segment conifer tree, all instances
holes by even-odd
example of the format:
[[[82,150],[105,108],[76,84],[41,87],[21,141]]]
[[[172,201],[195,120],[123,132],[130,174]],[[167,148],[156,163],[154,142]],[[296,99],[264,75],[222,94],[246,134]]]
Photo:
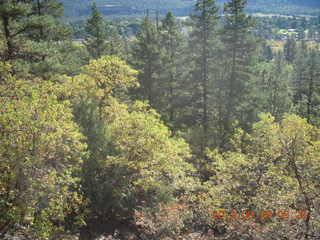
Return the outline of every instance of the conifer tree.
[[[29,26],[24,26],[22,20],[25,17],[30,13],[31,9],[30,1],[12,0],[14,1],[8,0],[4,0],[0,2],[0,12],[1,22],[4,34],[5,50],[2,54],[2,59],[8,61],[6,60],[11,60],[17,58],[22,57],[21,50],[21,46],[19,43],[19,37],[26,32]]]
[[[268,45],[265,41],[262,46],[262,52],[263,58],[264,56],[267,61],[271,61],[273,58],[274,57],[273,54],[272,50],[270,45]]]
[[[301,42],[297,52],[297,57],[294,62],[293,66],[294,72],[293,80],[294,88],[294,96],[293,100],[299,114],[302,114],[303,112],[301,108],[301,104],[299,104],[302,100],[302,94],[304,86],[303,86],[305,82],[305,77],[308,73],[308,68],[307,64],[309,55],[309,51],[307,46],[305,42]]]
[[[37,61],[29,66],[29,70],[31,73],[44,79],[49,79],[59,73],[66,73],[66,67],[64,62],[64,58],[59,56],[69,53],[70,65],[73,60],[72,54],[75,50],[70,46],[71,38],[71,31],[66,25],[62,24],[60,18],[63,16],[64,12],[63,4],[57,0],[32,0],[32,13],[34,16],[30,17],[30,22],[34,27],[28,31],[27,30],[26,37],[32,42],[31,51],[36,53],[41,56],[39,61]],[[57,56],[53,56],[52,52],[57,52]]]
[[[317,122],[314,120],[319,120],[319,115],[318,113],[320,101],[319,95],[320,71],[319,67],[320,61],[320,53],[315,50],[311,50],[310,57],[308,63],[309,69],[307,79],[307,111],[306,116],[309,123],[313,122]]]
[[[61,23],[59,19],[63,14],[63,5],[56,0],[34,0],[22,1],[17,0],[13,1],[0,1],[0,14],[2,26],[4,30],[5,48],[2,54],[2,59],[6,61],[10,61],[13,67],[14,72],[19,73],[30,73],[36,76],[48,79],[54,74],[65,73],[65,64],[61,64],[65,59],[60,56],[61,52],[68,46],[67,42],[61,42],[65,40],[70,40],[70,32],[68,28]],[[68,51],[63,52],[73,53],[72,48],[68,47]],[[53,51],[60,54],[53,55]]]
[[[192,50],[193,59],[191,59],[193,64],[192,75],[192,97],[194,100],[195,108],[199,111],[197,115],[201,118],[200,120],[203,134],[201,147],[203,151],[208,139],[209,121],[209,89],[210,87],[209,82],[211,77],[210,74],[210,64],[213,53],[211,44],[214,39],[216,30],[216,26],[218,18],[218,8],[214,0],[198,0],[195,7],[195,14],[191,15],[193,29],[190,38],[190,47]],[[199,99],[198,101],[194,99]]]
[[[33,55],[42,55],[34,49],[29,49],[32,47],[26,45],[26,40],[29,40],[37,42],[42,42],[52,40],[60,40],[68,36],[69,32],[67,28],[61,25],[57,19],[63,15],[63,5],[56,0],[31,0],[23,1],[19,0],[9,1],[5,0],[0,2],[0,15],[2,20],[2,24],[5,34],[5,38],[7,50],[6,59],[21,58],[26,58],[28,55],[31,59]]]
[[[257,85],[258,88],[254,90],[255,94],[261,96],[261,101],[259,106],[259,112],[266,112],[270,113],[277,119],[281,119],[285,113],[289,113],[292,108],[292,93],[292,69],[286,62],[282,53],[280,52],[275,54],[273,61],[266,63],[262,63],[260,69],[260,77],[261,81]]]
[[[319,68],[320,60],[320,55],[319,50],[311,49],[313,50],[307,49],[307,52],[300,52],[297,59],[294,64],[295,74],[295,102],[297,109],[298,113],[304,117],[306,117],[309,123],[316,124],[319,119],[320,98],[319,94],[320,84],[320,72]]]
[[[284,46],[284,55],[286,59],[289,63],[293,63],[293,62],[295,59],[297,53],[297,49],[296,42],[292,37],[288,38]]]
[[[136,69],[140,71],[139,77],[138,78],[140,82],[141,87],[138,91],[138,98],[141,98],[150,102],[151,106],[157,108],[157,99],[159,96],[159,91],[158,91],[161,68],[160,54],[159,43],[160,39],[159,36],[159,32],[155,24],[151,22],[149,16],[146,16],[143,20],[140,30],[136,38],[137,39],[133,46],[132,56],[133,58],[133,64]]]
[[[234,129],[234,125],[236,121],[240,121],[241,124],[246,122],[244,110],[242,105],[245,103],[247,94],[250,93],[250,65],[253,53],[257,47],[251,33],[251,28],[255,25],[252,17],[247,15],[244,11],[246,4],[246,0],[233,0],[225,4],[224,8],[225,24],[222,32],[221,39],[224,45],[224,55],[226,70],[225,78],[223,79],[225,88],[224,101],[224,105],[221,109],[224,136],[222,138],[222,146],[225,145],[229,135]]]
[[[87,36],[85,40],[85,45],[88,51],[91,58],[97,59],[106,54],[108,46],[107,41],[107,35],[106,26],[103,17],[99,11],[95,3],[92,6],[92,12],[90,17],[87,21],[85,29],[87,33]]]
[[[69,36],[70,32],[67,28],[60,23],[59,18],[63,16],[64,13],[63,4],[56,0],[33,0],[32,11],[36,17],[34,21],[37,21],[37,25],[34,30],[29,33],[29,38],[33,40],[38,42],[43,41],[62,40]]]
[[[107,31],[107,54],[110,55],[117,56],[121,56],[122,58],[124,47],[124,42],[122,37],[119,33],[119,26],[117,25],[113,26],[108,26]]]
[[[161,73],[161,84],[160,88],[161,94],[161,105],[160,110],[164,116],[165,119],[172,123],[173,123],[177,115],[176,111],[177,106],[178,88],[181,83],[181,76],[183,76],[182,69],[182,60],[184,39],[179,29],[176,21],[171,12],[169,12],[162,21],[160,32],[160,44],[162,68],[163,70]]]
[[[86,38],[84,43],[90,56],[90,58],[97,59],[105,55],[121,56],[123,51],[123,40],[119,33],[118,25],[107,22],[104,19],[95,2],[92,6],[92,12],[90,18],[87,20],[85,30],[87,34]]]

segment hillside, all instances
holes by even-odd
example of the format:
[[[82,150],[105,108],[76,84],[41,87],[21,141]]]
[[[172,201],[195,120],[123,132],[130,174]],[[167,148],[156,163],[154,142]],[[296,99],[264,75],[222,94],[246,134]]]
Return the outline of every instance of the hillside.
[[[105,15],[123,15],[142,14],[147,9],[153,9],[157,10],[161,13],[164,13],[168,11],[172,11],[177,15],[187,15],[193,7],[195,0],[94,0]],[[298,0],[248,0],[248,4],[247,11],[251,13],[272,13],[279,14],[302,15],[320,15],[320,4],[319,0],[306,0],[302,1]],[[75,17],[88,15],[90,11],[90,6],[93,1],[73,0],[61,0],[65,6],[65,11],[66,15]],[[218,0],[219,4],[221,7],[226,0]]]
[[[246,10],[246,0],[231,0],[220,13],[213,0],[198,0],[194,11],[190,0],[64,0],[68,17],[61,16],[63,11],[62,0],[0,0],[0,240],[263,240],[320,240],[320,16],[282,15],[287,12],[309,14],[320,9],[314,0],[303,1],[304,5],[292,0],[250,0]],[[192,12],[191,16],[177,16]],[[143,15],[149,9],[150,16]],[[221,5],[226,0],[217,0]]]

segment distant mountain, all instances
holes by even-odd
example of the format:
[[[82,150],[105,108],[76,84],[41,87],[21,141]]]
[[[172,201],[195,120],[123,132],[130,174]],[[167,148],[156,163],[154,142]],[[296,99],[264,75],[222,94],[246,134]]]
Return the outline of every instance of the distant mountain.
[[[195,2],[194,0],[59,0],[64,4],[65,8],[65,12],[67,16],[77,16],[88,15],[90,12],[90,6],[94,1],[102,12],[106,15],[122,15],[143,14],[147,9],[152,10],[156,10],[162,13],[169,11],[172,11],[176,13],[180,11],[182,15],[186,15],[192,8]]]
[[[251,12],[258,13],[256,12],[263,13],[287,14],[292,15],[319,15],[320,13],[320,0],[248,0],[248,11]]]
[[[94,2],[96,2],[98,6],[105,15],[122,15],[143,14],[147,9],[152,10],[157,10],[162,14],[168,11],[173,11],[177,15],[188,15],[194,6],[195,0],[59,0],[65,4],[65,12],[67,16],[72,17],[85,16],[90,13],[90,5]],[[247,11],[251,13],[271,13],[278,14],[301,15],[320,15],[320,0],[247,0],[248,4]],[[222,7],[223,3],[228,1],[226,0],[217,0],[218,4]]]

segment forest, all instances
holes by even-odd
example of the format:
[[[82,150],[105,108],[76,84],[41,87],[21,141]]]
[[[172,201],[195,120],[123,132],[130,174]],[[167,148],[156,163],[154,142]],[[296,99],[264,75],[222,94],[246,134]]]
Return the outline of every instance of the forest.
[[[165,15],[146,10],[142,18],[111,19],[105,16],[94,2],[86,20],[65,21],[63,4],[57,0],[1,0],[0,8],[0,240],[287,240],[320,240],[320,16],[309,17],[255,16],[248,13],[246,0],[228,0],[221,6],[216,0],[196,0],[189,17],[179,18],[169,11]]]
[[[196,1],[194,0],[116,0],[60,0],[65,6],[65,12],[67,17],[76,18],[89,15],[92,2],[95,2],[102,13],[106,15],[142,15],[146,9],[153,9],[165,15],[166,11],[171,11],[180,16],[188,15],[192,9]],[[246,11],[252,13],[268,13],[290,15],[311,15],[315,16],[320,14],[319,4],[319,0],[248,0],[247,2]],[[223,4],[229,0],[217,0],[217,5],[221,7],[220,12],[221,14],[223,11]]]

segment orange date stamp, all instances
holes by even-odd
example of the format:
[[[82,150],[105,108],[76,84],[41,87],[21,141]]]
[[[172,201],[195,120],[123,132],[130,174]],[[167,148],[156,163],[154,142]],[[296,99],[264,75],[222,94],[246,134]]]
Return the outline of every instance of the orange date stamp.
[[[225,210],[215,210],[211,212],[211,216],[213,220],[238,220],[242,219],[243,220],[257,219],[263,220],[265,221],[274,219],[283,220],[305,220],[309,217],[309,212],[305,210],[290,211],[288,210],[276,210],[278,211],[270,210],[265,210],[257,211],[247,210],[241,211],[233,210],[229,211]]]

